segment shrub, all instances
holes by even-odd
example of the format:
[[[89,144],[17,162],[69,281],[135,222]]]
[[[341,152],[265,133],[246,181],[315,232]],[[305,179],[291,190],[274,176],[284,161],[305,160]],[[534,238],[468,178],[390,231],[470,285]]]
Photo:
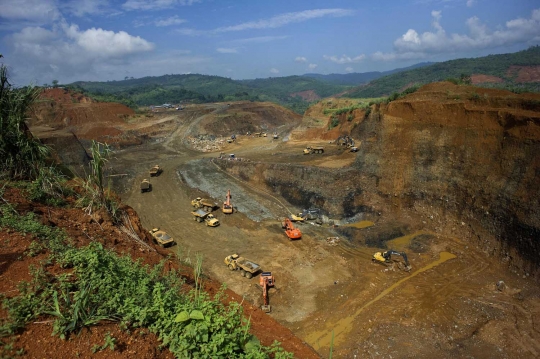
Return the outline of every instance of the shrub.
[[[330,129],[334,128],[339,125],[339,119],[335,117],[333,117],[328,127],[328,129]]]

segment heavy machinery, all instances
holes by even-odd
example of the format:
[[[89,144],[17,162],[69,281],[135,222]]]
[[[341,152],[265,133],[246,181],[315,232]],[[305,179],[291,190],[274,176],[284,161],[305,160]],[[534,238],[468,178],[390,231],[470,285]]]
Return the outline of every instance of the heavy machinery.
[[[285,229],[285,233],[290,240],[296,239],[300,239],[302,235],[300,230],[297,228],[295,228],[292,222],[289,218],[285,218],[283,222],[282,223],[282,228]]]
[[[163,169],[158,165],[156,165],[150,169],[149,173],[151,177],[159,176],[162,173]]]
[[[273,139],[278,139],[279,137],[277,133],[274,133],[273,135]]]
[[[314,220],[319,224],[322,224],[320,209],[316,208],[311,208],[309,209],[304,209],[302,212],[297,215],[291,214],[290,218],[292,222],[293,221],[297,221]]]
[[[206,225],[211,227],[215,227],[219,226],[220,223],[218,219],[213,216],[212,214],[201,209],[196,209],[198,210],[192,212],[190,213],[194,216],[194,220],[200,223],[201,222],[206,222]]]
[[[240,270],[241,275],[249,279],[251,279],[257,272],[261,270],[260,266],[252,261],[240,256],[237,254],[228,255],[224,260],[225,263],[231,271]]]
[[[191,205],[195,208],[197,209],[201,209],[201,208],[205,211],[210,212],[218,208],[219,207],[217,203],[212,201],[208,199],[204,199],[200,197],[197,197],[197,198],[191,201]]]
[[[393,250],[387,250],[389,251],[381,252],[377,252],[373,255],[372,260],[373,262],[384,263],[382,264],[387,264],[391,263],[391,256],[394,255],[398,255],[402,257],[405,265],[405,269],[406,271],[410,271],[411,267],[408,261],[408,260],[407,256],[405,252],[400,252]]]
[[[355,146],[355,142],[350,136],[346,135],[342,135],[336,139],[336,144],[342,146],[346,146],[347,148],[351,148]]]
[[[226,201],[223,204],[222,208],[222,212],[225,214],[232,214],[233,212],[233,207],[230,200],[231,198],[230,190],[229,189],[226,197]]]
[[[154,242],[162,247],[171,246],[175,243],[174,242],[173,238],[164,231],[159,230],[159,228],[153,228],[150,232],[153,238]]]
[[[320,154],[324,153],[324,147],[320,146],[308,146],[303,151],[304,154]]]
[[[274,287],[275,283],[275,280],[271,272],[262,272],[260,276],[260,283],[259,283],[263,291],[263,304],[260,308],[264,311],[263,312],[267,313],[271,312],[271,306],[269,305],[269,301],[268,294],[269,288]]]
[[[141,193],[147,192],[151,191],[152,187],[151,183],[146,179],[143,179],[141,182],[140,187]]]

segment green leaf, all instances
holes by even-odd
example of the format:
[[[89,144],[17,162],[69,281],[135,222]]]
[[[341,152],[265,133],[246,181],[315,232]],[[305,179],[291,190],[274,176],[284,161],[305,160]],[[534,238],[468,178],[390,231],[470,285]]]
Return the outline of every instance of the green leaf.
[[[174,320],[174,322],[178,323],[179,322],[184,322],[190,319],[190,315],[187,311],[183,311],[179,313]]]
[[[261,343],[260,343],[259,339],[252,335],[250,335],[249,339],[245,345],[244,344],[244,348],[245,352],[256,351],[258,351],[260,348]]]
[[[199,320],[204,320],[204,316],[202,312],[198,310],[194,310],[189,314],[189,318]]]

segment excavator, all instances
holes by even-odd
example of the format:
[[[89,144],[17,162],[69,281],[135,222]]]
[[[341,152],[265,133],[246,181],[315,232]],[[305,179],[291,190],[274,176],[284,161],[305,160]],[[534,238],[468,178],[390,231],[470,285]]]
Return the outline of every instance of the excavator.
[[[274,276],[270,273],[272,272],[262,272],[260,276],[260,286],[262,287],[263,293],[263,300],[264,300],[263,304],[260,308],[266,313],[270,313],[271,309],[271,307],[269,304],[268,291],[270,287],[274,287],[275,281]]]
[[[407,256],[405,252],[400,252],[393,250],[387,250],[389,251],[381,252],[377,252],[373,255],[372,260],[373,262],[377,262],[385,264],[387,264],[391,262],[391,256],[393,255],[397,255],[402,256],[403,260],[404,260],[405,268],[406,271],[410,271],[411,267],[408,261],[408,260]]]
[[[225,214],[229,214],[233,213],[233,207],[230,200],[231,200],[231,196],[230,191],[229,189],[226,197],[226,201],[223,203],[222,212]]]
[[[283,222],[282,223],[282,228],[285,229],[285,232],[287,236],[290,240],[295,239],[300,239],[302,235],[300,230],[297,228],[295,228],[292,222],[289,218],[285,218]]]

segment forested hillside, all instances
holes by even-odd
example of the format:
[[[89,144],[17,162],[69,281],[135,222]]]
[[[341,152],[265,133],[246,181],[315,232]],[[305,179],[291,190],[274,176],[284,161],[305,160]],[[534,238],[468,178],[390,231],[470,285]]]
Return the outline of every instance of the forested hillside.
[[[122,81],[96,82],[76,82],[69,86],[86,93],[99,100],[110,101],[119,101],[128,105],[146,106],[167,103],[195,102],[197,103],[248,100],[255,101],[270,101],[280,104],[302,114],[309,105],[309,102],[298,96],[291,95],[297,92],[308,91],[314,91],[318,97],[325,97],[341,92],[348,87],[330,84],[318,80],[299,76],[295,76],[238,81],[223,77],[194,74],[187,75],[167,75],[156,77],[146,77],[138,79],[126,79]]]
[[[487,75],[495,77],[498,82],[488,82],[478,85],[493,87],[504,88],[516,91],[540,91],[540,81],[523,81],[519,79],[520,67],[540,66],[540,46],[535,46],[523,51],[514,53],[495,55],[477,58],[459,59],[433,64],[428,66],[394,74],[377,79],[366,85],[349,92],[344,96],[355,98],[364,98],[386,96],[394,92],[399,92],[404,88],[416,84],[423,84],[440,81],[451,78],[469,77],[473,75]]]

